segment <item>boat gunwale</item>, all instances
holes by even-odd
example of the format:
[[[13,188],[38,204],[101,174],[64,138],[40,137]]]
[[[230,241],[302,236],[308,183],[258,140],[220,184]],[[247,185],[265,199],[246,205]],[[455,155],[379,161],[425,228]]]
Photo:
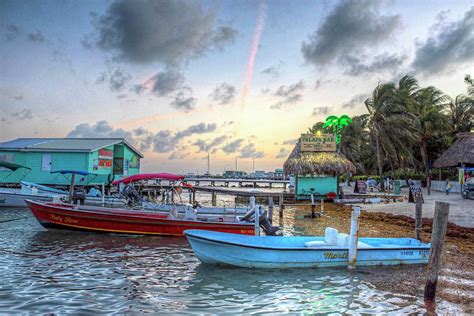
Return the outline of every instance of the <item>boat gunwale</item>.
[[[166,225],[181,226],[181,225],[202,227],[203,226],[213,226],[218,225],[219,227],[226,226],[230,226],[233,228],[244,228],[242,229],[254,228],[254,223],[248,223],[216,222],[201,221],[183,220],[169,219],[165,217],[163,218],[157,218],[142,216],[135,216],[128,214],[100,213],[102,212],[87,211],[75,209],[71,208],[71,209],[54,205],[46,205],[43,203],[38,203],[37,201],[25,200],[30,208],[31,203],[32,204],[37,207],[46,207],[46,210],[42,209],[36,210],[39,211],[46,212],[50,214],[55,214],[65,216],[69,216],[86,219],[98,220],[112,222],[132,223],[136,224],[159,225]],[[130,219],[102,217],[100,215],[107,216],[120,216],[129,217]],[[70,212],[77,212],[80,214],[70,214]],[[48,220],[48,222],[55,223],[54,221]],[[94,217],[93,215],[99,215],[98,217]],[[87,214],[91,214],[88,217]],[[147,219],[152,221],[146,221]]]
[[[184,236],[202,240],[212,242],[216,244],[223,244],[235,246],[240,247],[258,249],[271,250],[280,251],[284,250],[285,251],[332,251],[348,251],[348,248],[327,248],[305,247],[293,247],[289,248],[266,246],[256,245],[242,244],[234,242],[213,239],[194,235],[184,230]],[[430,246],[421,246],[399,247],[376,247],[374,246],[370,248],[357,248],[358,251],[362,251],[371,250],[369,251],[378,250],[408,250],[406,251],[415,250],[430,250]],[[301,237],[312,237],[310,236],[298,236]],[[293,237],[298,237],[297,235]]]

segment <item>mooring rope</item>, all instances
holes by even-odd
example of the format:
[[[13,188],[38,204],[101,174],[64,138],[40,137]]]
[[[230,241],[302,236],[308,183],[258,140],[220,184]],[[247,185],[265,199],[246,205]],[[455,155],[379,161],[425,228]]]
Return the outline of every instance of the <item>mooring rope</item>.
[[[4,220],[0,221],[0,224],[3,223],[14,221],[29,218],[27,217],[20,217],[22,218],[17,218]]]

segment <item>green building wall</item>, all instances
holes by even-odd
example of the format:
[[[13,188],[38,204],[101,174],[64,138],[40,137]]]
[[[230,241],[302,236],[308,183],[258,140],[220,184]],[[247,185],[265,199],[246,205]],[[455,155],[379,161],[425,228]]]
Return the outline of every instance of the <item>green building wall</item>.
[[[11,151],[0,151],[0,155],[13,155],[13,162],[29,167],[31,171],[22,168],[13,172],[9,170],[0,170],[0,184],[17,184],[22,180],[35,183],[49,185],[66,185],[70,184],[71,175],[51,174],[50,171],[42,170],[43,154],[51,154],[51,171],[64,170],[75,170],[86,171],[96,174],[97,177],[90,175],[86,177],[77,175],[75,183],[79,185],[108,183],[109,176],[113,171],[113,158],[111,168],[101,168],[93,165],[99,158],[99,150],[91,152],[33,152]],[[128,175],[132,175],[140,173],[140,157],[126,145],[116,145],[102,148],[113,151],[113,157],[118,157],[123,158],[124,165],[128,163],[128,173],[124,167],[126,175],[120,174],[114,175],[114,180]],[[131,161],[134,161],[137,167],[131,167]]]
[[[334,192],[337,193],[337,177],[333,176],[297,176],[295,180],[295,192],[297,198],[306,198],[313,192],[316,194],[324,195],[330,192]],[[310,189],[314,189],[313,191]]]

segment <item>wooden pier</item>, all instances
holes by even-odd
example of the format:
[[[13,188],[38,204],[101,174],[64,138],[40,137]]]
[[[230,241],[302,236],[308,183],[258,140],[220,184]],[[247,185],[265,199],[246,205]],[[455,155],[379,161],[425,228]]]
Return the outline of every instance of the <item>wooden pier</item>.
[[[281,187],[285,190],[289,184],[289,180],[285,180],[281,179],[280,180],[274,179],[244,179],[222,178],[185,178],[184,183],[188,183],[193,185],[197,187],[205,187],[206,185],[212,187],[228,187],[235,186],[233,187],[268,188]]]

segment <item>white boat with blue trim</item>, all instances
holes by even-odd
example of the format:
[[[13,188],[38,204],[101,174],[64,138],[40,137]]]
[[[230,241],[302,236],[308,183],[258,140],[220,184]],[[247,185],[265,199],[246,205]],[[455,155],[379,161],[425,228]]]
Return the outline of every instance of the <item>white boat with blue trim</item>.
[[[314,237],[308,236],[249,236],[200,230],[188,230],[184,232],[195,254],[203,263],[250,268],[313,268],[347,266],[349,253],[349,236],[338,232],[333,228],[326,228],[325,236]],[[377,265],[427,264],[429,258],[430,244],[422,243],[418,240],[411,238],[358,238],[356,262],[358,266]]]

